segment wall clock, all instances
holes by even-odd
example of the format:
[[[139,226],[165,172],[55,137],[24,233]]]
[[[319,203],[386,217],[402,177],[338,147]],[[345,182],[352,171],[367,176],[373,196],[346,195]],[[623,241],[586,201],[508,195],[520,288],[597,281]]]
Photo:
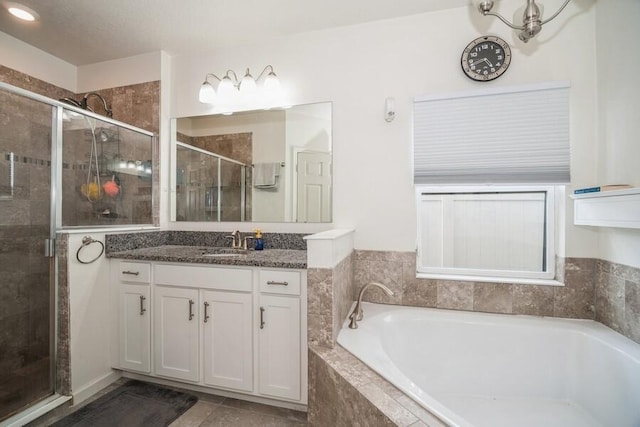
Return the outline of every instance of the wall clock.
[[[467,45],[463,51],[461,59],[461,66],[466,76],[476,81],[490,81],[499,77],[506,71],[510,64],[511,60],[511,51],[509,46],[505,41],[498,37],[494,36],[483,36],[472,41]]]

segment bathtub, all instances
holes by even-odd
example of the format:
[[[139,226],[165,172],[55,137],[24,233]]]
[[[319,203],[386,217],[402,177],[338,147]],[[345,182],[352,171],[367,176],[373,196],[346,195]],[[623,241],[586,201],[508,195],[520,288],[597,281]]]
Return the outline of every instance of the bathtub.
[[[640,427],[640,345],[595,321],[465,312],[363,303],[364,317],[357,330],[349,329],[346,322],[338,337],[338,343],[445,423],[454,426],[466,427],[591,426]]]

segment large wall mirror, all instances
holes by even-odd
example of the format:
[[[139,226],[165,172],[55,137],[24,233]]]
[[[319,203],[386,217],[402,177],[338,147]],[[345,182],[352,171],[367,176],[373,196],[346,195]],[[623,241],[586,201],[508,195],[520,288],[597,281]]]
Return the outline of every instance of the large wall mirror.
[[[171,220],[176,221],[206,221],[289,222],[322,223],[332,221],[332,103],[326,102],[278,109],[241,112],[230,115],[218,115],[185,117],[172,120],[172,157],[171,161],[172,181]]]

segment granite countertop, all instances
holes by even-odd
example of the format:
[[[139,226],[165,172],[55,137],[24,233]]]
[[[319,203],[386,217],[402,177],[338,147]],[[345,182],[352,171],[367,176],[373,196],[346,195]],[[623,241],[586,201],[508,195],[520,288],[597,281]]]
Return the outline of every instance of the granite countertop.
[[[267,249],[260,251],[250,250],[244,255],[206,256],[202,256],[214,248],[205,246],[162,245],[153,247],[110,252],[107,257],[112,258],[138,260],[193,263],[203,264],[226,265],[303,269],[307,268],[307,252],[303,250],[279,249]]]

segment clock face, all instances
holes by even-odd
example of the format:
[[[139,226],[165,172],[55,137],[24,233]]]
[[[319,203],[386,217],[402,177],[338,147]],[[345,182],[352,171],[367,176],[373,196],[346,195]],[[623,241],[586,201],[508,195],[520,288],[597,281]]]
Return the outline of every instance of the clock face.
[[[462,54],[461,63],[464,73],[470,78],[477,81],[488,81],[496,79],[506,71],[511,61],[511,51],[509,45],[503,40],[498,37],[492,36],[484,36],[476,39],[467,45]]]

